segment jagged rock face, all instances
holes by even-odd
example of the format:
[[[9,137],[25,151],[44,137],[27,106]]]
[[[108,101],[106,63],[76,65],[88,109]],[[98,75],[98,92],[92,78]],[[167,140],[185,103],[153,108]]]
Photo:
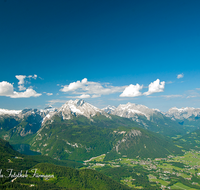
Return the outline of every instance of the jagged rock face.
[[[40,128],[44,117],[50,112],[48,109],[42,110],[34,109],[14,110],[9,110],[1,109],[0,112],[0,124],[1,130],[8,131],[7,136],[10,136],[11,134],[15,134],[17,133],[18,135],[23,137],[28,135],[29,134],[33,134],[37,132]],[[12,130],[9,132],[10,128]]]
[[[24,120],[24,119],[31,123],[37,123],[37,126],[42,125],[46,123],[46,121],[52,121],[53,116],[57,115],[63,119],[71,119],[75,116],[79,116],[81,115],[86,117],[91,120],[93,116],[98,115],[103,115],[109,118],[111,118],[111,116],[104,111],[80,99],[79,101],[78,99],[74,101],[70,100],[68,101],[58,109],[51,107],[53,106],[48,106],[48,107],[42,110],[34,109],[14,110],[10,110],[0,109],[0,117],[14,117],[18,120]]]
[[[88,103],[81,99],[77,99],[75,100],[70,100],[68,101],[60,107],[60,108],[53,111],[49,111],[43,119],[42,124],[46,123],[47,121],[51,121],[53,117],[54,116],[58,116],[65,120],[67,120],[72,119],[75,115],[75,117],[80,116],[84,116],[91,120],[92,120],[92,117],[99,114],[99,115],[103,115],[109,118],[112,118],[106,112]]]
[[[191,107],[181,108],[179,109],[175,107],[172,108],[168,110],[169,111],[164,114],[168,117],[171,117],[173,119],[181,119],[179,120],[187,119],[193,116],[196,117],[200,117],[200,108],[189,108]]]
[[[115,148],[117,153],[119,150],[119,146],[123,143],[127,144],[126,143],[126,142],[129,138],[133,138],[137,136],[141,136],[142,134],[143,133],[139,130],[131,130],[131,131],[126,133],[125,131],[122,131],[121,135],[122,134],[124,133],[125,135],[122,139],[118,141],[114,148],[114,150]]]
[[[61,114],[63,119],[71,119],[73,115],[74,116],[77,116],[82,115],[90,119],[94,116],[98,114],[105,115],[103,116],[110,117],[109,115],[102,110],[86,102],[84,102],[84,100],[79,99],[81,100],[76,99],[78,100],[72,101],[73,100],[68,101],[62,106],[58,110],[58,114],[59,112],[60,116]]]
[[[149,121],[150,119],[150,117],[155,113],[157,113],[157,110],[154,110],[147,107],[143,105],[140,105],[132,103],[129,103],[125,104],[121,104],[113,111],[111,111],[111,114],[117,115],[121,117],[132,118],[135,120],[136,120],[138,115],[142,115],[146,117]]]
[[[108,105],[108,106],[102,109],[104,111],[109,114],[115,111],[116,107],[114,106]]]

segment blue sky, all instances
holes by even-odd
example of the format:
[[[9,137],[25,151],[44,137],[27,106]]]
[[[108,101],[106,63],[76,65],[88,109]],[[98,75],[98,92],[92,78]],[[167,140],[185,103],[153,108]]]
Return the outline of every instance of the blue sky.
[[[199,23],[200,15],[200,0],[194,0],[141,0],[77,0],[69,1],[60,0],[56,1],[50,0],[14,0],[1,0],[0,5],[0,91],[0,108],[8,109],[43,108],[50,104],[56,107],[61,106],[65,101],[82,97],[86,101],[100,108],[110,104],[115,106],[129,102],[146,105],[151,108],[157,108],[164,112],[173,107],[200,107],[200,27]]]

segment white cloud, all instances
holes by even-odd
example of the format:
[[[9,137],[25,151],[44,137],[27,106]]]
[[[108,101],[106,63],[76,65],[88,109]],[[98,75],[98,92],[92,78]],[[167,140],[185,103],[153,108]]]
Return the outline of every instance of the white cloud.
[[[68,85],[63,86],[63,88],[59,91],[66,92],[74,94],[87,94],[94,98],[96,97],[100,97],[102,95],[106,95],[118,92],[122,92],[126,86],[119,87],[117,86],[115,87],[110,85],[104,84],[102,84],[98,82],[91,82],[86,79],[88,78],[85,78],[81,81],[79,81],[73,82]],[[88,95],[87,97],[89,97]]]
[[[65,85],[63,89],[60,90],[64,92],[74,91],[80,88],[83,88],[85,83],[87,82],[87,79],[83,79],[82,81],[79,81],[68,84],[70,85]]]
[[[26,90],[27,89],[23,86],[25,85],[19,85],[18,87],[20,91]]]
[[[31,88],[25,90],[27,91],[22,92],[18,92],[14,91],[13,84],[10,83],[6,81],[2,81],[1,83],[0,81],[0,96],[6,96],[12,98],[22,98],[37,97],[42,95],[38,93],[34,90]],[[20,77],[21,81],[22,82],[23,82],[21,78]]]
[[[90,98],[90,95],[86,94],[83,94],[78,97],[79,98]]]
[[[183,95],[163,95],[160,97],[169,98],[174,98],[183,97]]]
[[[195,98],[200,96],[192,95],[190,95],[186,97],[187,99],[190,98]]]
[[[16,75],[15,77],[19,80],[18,85],[19,91],[21,91],[26,90],[25,85],[24,87],[25,79],[25,78],[29,78],[30,79],[31,78],[36,79],[37,77],[37,75],[35,74],[33,75],[28,75],[30,76],[22,75]]]
[[[54,94],[52,93],[46,93],[46,95],[50,96]]]
[[[29,89],[25,89],[27,90],[23,92],[18,92],[14,91],[12,96],[11,94],[9,97],[14,98],[22,98],[37,97],[43,95],[36,92],[36,91],[30,88]]]
[[[101,95],[107,95],[115,93],[122,92],[119,97],[135,97],[145,95],[149,95],[158,92],[163,92],[164,90],[165,82],[160,82],[159,78],[155,81],[149,84],[149,87],[148,92],[143,93],[139,92],[144,88],[143,85],[136,84],[136,85],[131,84],[128,86],[113,86],[108,83],[103,83],[88,81],[87,78],[82,79],[84,80],[73,82],[68,85],[61,86],[60,92],[61,91],[70,94],[77,94],[77,96],[67,96],[67,98],[94,98],[101,97]]]
[[[164,90],[165,85],[165,81],[161,82],[160,81],[158,78],[157,80],[149,84],[149,87],[148,92],[143,93],[144,95],[148,95],[158,92],[163,92]]]
[[[24,81],[25,83],[24,79],[27,77],[24,75],[16,75],[15,77],[19,80],[18,84],[19,86],[18,87],[20,91],[26,90],[25,86],[24,88]]]
[[[75,99],[73,98],[77,99],[81,99],[90,98],[91,96],[87,94],[81,94],[83,95],[75,96],[66,96],[66,98],[72,98]]]
[[[143,95],[142,94],[142,93],[139,91],[143,89],[143,85],[140,86],[139,84],[134,85],[130,84],[128,87],[127,86],[121,95],[120,93],[120,97],[135,97]]]
[[[30,75],[26,77],[29,78],[37,79],[38,76],[35,74],[34,75]],[[39,78],[40,78],[40,77],[39,76]]]
[[[31,78],[36,79],[37,77],[37,75],[35,73],[34,76]]]
[[[3,82],[0,82],[0,96],[9,96],[13,94],[13,85],[10,83],[5,81],[1,81]]]
[[[24,79],[27,77],[24,75],[16,75],[15,77],[19,80],[18,84],[21,85],[25,84],[24,83]]]
[[[177,75],[177,79],[183,78],[184,76],[183,72],[182,74],[179,74]]]

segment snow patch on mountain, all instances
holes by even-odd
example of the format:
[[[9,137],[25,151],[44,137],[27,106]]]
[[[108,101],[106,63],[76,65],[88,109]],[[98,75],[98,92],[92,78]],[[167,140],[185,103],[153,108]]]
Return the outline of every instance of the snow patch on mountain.
[[[75,101],[71,100],[68,101],[58,109],[58,113],[60,113],[62,115],[63,119],[70,119],[74,116],[77,116],[82,115],[92,120],[91,117],[95,116],[98,113],[105,116],[110,118],[110,116],[102,110],[88,103],[81,99],[76,99]]]
[[[137,119],[138,114],[139,115],[142,115],[146,117],[149,121],[150,120],[150,116],[152,116],[155,112],[156,114],[157,110],[154,110],[147,107],[143,105],[140,105],[132,103],[128,102],[130,103],[125,104],[121,104],[113,111],[110,113],[112,114],[120,116],[120,117],[133,118]]]
[[[108,106],[102,109],[104,111],[109,114],[115,110],[117,108],[114,106],[108,105]]]
[[[182,120],[183,119],[187,119],[192,116],[196,117],[200,117],[200,108],[195,108],[191,107],[181,108],[173,107],[169,109],[167,113],[166,111],[165,115],[168,117],[171,117],[173,119],[178,119]]]

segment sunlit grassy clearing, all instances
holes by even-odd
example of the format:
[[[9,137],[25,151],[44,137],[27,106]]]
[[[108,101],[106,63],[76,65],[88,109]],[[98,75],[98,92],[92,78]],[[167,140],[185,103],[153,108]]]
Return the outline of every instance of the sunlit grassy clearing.
[[[171,189],[175,189],[186,190],[195,190],[195,189],[184,185],[181,183],[179,182],[177,183],[172,186],[171,185]]]
[[[162,185],[167,186],[170,182],[162,180],[163,179],[151,179],[148,181],[153,182],[157,182],[161,184]]]

